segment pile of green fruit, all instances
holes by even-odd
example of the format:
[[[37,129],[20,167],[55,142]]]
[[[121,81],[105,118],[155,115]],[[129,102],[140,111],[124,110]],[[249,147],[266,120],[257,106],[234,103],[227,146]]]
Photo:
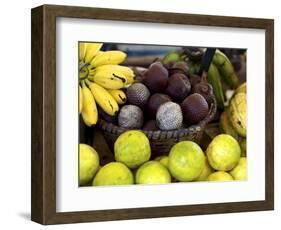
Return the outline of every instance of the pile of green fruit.
[[[152,159],[150,144],[148,139],[144,133],[138,130],[129,130],[120,135],[116,141],[114,147],[114,154],[115,160],[102,166],[100,166],[98,153],[91,147],[84,144],[80,144],[79,166],[79,182],[81,186],[86,185],[100,186],[115,185],[146,184],[165,184],[173,182],[212,181],[245,180],[247,177],[247,166],[246,157],[241,157],[241,150],[237,141],[231,136],[227,134],[222,134],[215,137],[208,147],[205,153],[202,150],[199,145],[191,141],[181,141],[174,145],[167,156],[163,156]]]
[[[188,74],[188,65],[184,62],[177,62],[172,66],[168,67],[159,62],[153,62],[145,72],[141,80],[133,83],[125,89],[127,101],[121,108],[116,117],[103,116],[104,119],[126,129],[139,129],[148,131],[165,130],[173,130],[178,129],[199,123],[201,121],[208,115],[210,106],[212,102],[213,96],[212,86],[202,79],[202,81],[192,82]]]

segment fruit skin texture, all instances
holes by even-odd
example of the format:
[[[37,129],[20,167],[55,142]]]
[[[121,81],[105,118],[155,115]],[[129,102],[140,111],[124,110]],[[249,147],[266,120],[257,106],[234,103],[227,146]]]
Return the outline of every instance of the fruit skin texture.
[[[182,125],[183,117],[181,109],[179,105],[173,102],[167,102],[163,104],[159,107],[159,108],[156,115],[156,120],[158,127],[162,130],[171,130],[180,128]]]
[[[89,127],[96,124],[98,119],[98,113],[96,103],[93,95],[91,91],[85,84],[85,82],[83,82],[82,85],[82,97],[80,98],[83,98],[83,108],[81,112],[84,123]]]
[[[194,93],[186,98],[182,103],[181,106],[184,119],[185,123],[190,125],[195,124],[204,119],[208,114],[209,109],[208,104],[204,97],[201,95],[197,93]]]
[[[148,161],[139,167],[136,174],[136,183],[139,184],[164,184],[171,183],[171,177],[167,168],[157,161]]]
[[[235,180],[246,180],[247,178],[247,161],[246,157],[241,157],[238,163],[230,172],[230,173],[234,179]]]
[[[172,101],[168,95],[159,93],[154,93],[149,99],[147,105],[147,111],[148,115],[151,119],[155,119],[156,118],[156,114],[159,107],[166,102]]]
[[[96,175],[93,181],[93,186],[98,186],[119,185],[130,185],[134,183],[134,179],[132,173],[128,167],[122,163],[118,162],[110,162],[101,168]]]
[[[193,142],[189,141],[182,141],[173,146],[169,154],[168,168],[172,176],[178,180],[183,182],[192,181],[199,177],[204,167],[204,163],[205,157],[203,152],[200,147],[200,146]]]
[[[233,178],[229,173],[222,171],[219,171],[215,172],[209,175],[207,179],[209,181],[232,181],[233,179]]]
[[[205,157],[204,164],[204,165],[203,169],[198,178],[196,178],[196,181],[206,181],[209,175],[213,173],[214,171],[209,164],[207,157]]]
[[[161,62],[155,62],[151,64],[146,72],[145,71],[143,82],[152,92],[163,92],[165,89],[168,82],[168,76],[169,74],[167,69],[163,66]]]
[[[128,103],[134,105],[141,107],[144,107],[146,104],[150,96],[150,93],[148,89],[144,84],[140,83],[135,83],[131,85],[130,85],[127,90],[126,93],[128,99]]]
[[[240,158],[241,152],[239,144],[232,136],[225,134],[220,134],[214,138],[207,148],[206,152],[208,159],[209,162],[212,167],[213,168],[220,171],[228,171],[235,167],[237,164]]]
[[[87,82],[96,101],[99,106],[109,115],[113,116],[118,112],[119,108],[118,104],[108,91],[99,85],[95,83],[90,83],[92,82],[88,81]]]
[[[143,114],[142,110],[138,107],[134,105],[126,105],[122,107],[118,116],[118,123],[120,127],[131,129],[137,128],[141,128],[143,124]]]
[[[177,73],[176,73],[169,77],[169,78],[167,86],[165,92],[174,100],[180,102],[184,100],[187,97],[191,90],[191,85],[188,78],[183,74]]]
[[[140,131],[136,130],[129,130],[120,135],[117,139],[114,145],[115,160],[119,162],[121,162],[125,164],[130,168],[132,169],[136,168],[142,164],[150,159],[151,154],[151,150],[149,141],[145,134]]]
[[[247,131],[247,97],[245,93],[239,93],[234,95],[230,102],[229,110],[228,110],[230,122],[237,132],[237,133],[243,137],[246,137]]]
[[[91,146],[84,144],[79,144],[79,183],[80,185],[84,185],[88,183],[93,177],[97,171],[99,167],[99,157],[97,152]]]

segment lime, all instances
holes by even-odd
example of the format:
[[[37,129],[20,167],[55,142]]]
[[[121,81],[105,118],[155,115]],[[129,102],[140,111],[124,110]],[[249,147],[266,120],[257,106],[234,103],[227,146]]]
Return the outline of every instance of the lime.
[[[135,130],[129,130],[120,135],[116,141],[114,145],[115,160],[119,162],[121,162],[127,165],[130,169],[136,168],[142,164],[150,159],[151,154],[151,150],[149,141],[145,134],[143,132]]]
[[[207,157],[205,157],[204,164],[204,165],[203,169],[198,178],[196,178],[196,181],[206,181],[209,175],[214,172],[214,171],[209,164],[208,161]]]
[[[98,154],[95,149],[88,145],[84,144],[79,144],[79,183],[80,185],[84,185],[88,183],[93,177],[97,171],[99,167],[99,158]]]
[[[207,154],[208,160],[211,166],[215,169],[221,171],[228,171],[235,167],[238,162],[240,158],[241,152],[239,144],[236,139],[235,140],[232,136],[225,134],[221,134],[217,136],[216,136],[209,145],[206,152]]]
[[[110,162],[102,167],[97,173],[93,181],[93,185],[96,186],[118,185],[129,185],[134,183],[133,175],[129,168],[125,165],[123,163],[117,162]]]
[[[157,161],[149,161],[140,166],[141,167],[137,170],[136,177],[136,183],[139,184],[163,184],[170,183],[171,181],[171,177],[167,168]]]
[[[169,159],[168,164],[169,170],[173,177],[177,179],[179,181],[191,181],[195,179],[199,176],[202,171],[204,167],[204,154],[199,145],[191,141],[182,141],[173,146],[169,154]]]
[[[219,171],[215,172],[209,175],[207,179],[209,181],[229,181],[233,180],[233,178],[229,173],[222,171]]]
[[[238,163],[230,172],[230,173],[235,180],[246,180],[247,178],[247,162],[246,157],[241,157]]]
[[[156,156],[155,160],[160,162],[161,164],[167,168],[168,168],[168,163],[169,157],[165,155],[157,157]]]

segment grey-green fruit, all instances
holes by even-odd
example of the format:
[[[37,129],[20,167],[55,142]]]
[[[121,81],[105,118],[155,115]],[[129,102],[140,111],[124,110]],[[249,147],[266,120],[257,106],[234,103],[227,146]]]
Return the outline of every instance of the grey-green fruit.
[[[181,107],[177,104],[173,102],[167,102],[163,104],[162,104],[159,108],[156,115],[156,120],[158,127],[162,130],[170,130],[177,129],[181,127],[182,127],[183,116],[182,114]]]
[[[140,83],[135,83],[128,87],[128,88],[126,92],[128,103],[134,105],[141,107],[144,107],[146,104],[150,96],[150,93],[148,89],[144,84]]]
[[[170,183],[171,181],[171,177],[167,168],[157,161],[149,161],[140,166],[141,167],[137,170],[136,177],[136,183],[139,184],[163,184]]]
[[[101,168],[97,173],[93,181],[93,185],[96,186],[100,186],[119,185],[129,185],[134,183],[134,180],[132,172],[129,169],[125,164],[118,162],[110,162]]]
[[[139,129],[142,127],[143,123],[143,113],[141,109],[137,106],[133,105],[126,105],[122,107],[118,116],[118,123],[120,127],[131,129]]]

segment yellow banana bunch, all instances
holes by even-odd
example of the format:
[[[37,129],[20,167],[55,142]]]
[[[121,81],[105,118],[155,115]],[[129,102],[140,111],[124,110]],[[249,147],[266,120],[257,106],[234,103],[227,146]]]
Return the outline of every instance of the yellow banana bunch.
[[[84,121],[87,126],[91,126],[96,124],[98,119],[98,114],[96,104],[93,95],[87,86],[86,87],[84,80],[82,83],[82,87],[81,92],[82,90],[82,96],[80,99],[80,104],[81,102],[81,98],[83,98],[82,101],[83,105],[82,106],[82,112],[81,110],[82,117]]]
[[[124,91],[116,89],[109,89],[108,91],[116,101],[119,105],[121,105],[125,103],[127,99],[126,94],[125,95]]]
[[[96,67],[104,65],[109,65],[109,64],[113,65],[117,65],[121,63],[125,60],[126,56],[127,55],[123,52],[119,51],[105,51],[107,52],[100,53],[100,54],[95,56],[92,60],[90,64],[91,67]]]
[[[93,73],[93,74],[100,71],[104,71],[108,70],[117,71],[121,73],[125,76],[126,80],[126,84],[131,84],[133,83],[135,79],[135,75],[132,69],[128,68],[129,67],[118,65],[114,65],[110,64],[108,65],[103,65],[96,68],[92,70],[90,70],[90,74]]]
[[[129,67],[118,65],[125,60],[126,56],[124,52],[116,50],[110,51],[101,51],[102,43],[93,43],[79,42],[79,69],[80,83],[82,83],[82,87],[79,86],[79,93],[80,97],[79,106],[79,110],[86,125],[91,126],[97,123],[98,115],[96,102],[102,110],[109,115],[113,116],[119,111],[119,105],[126,103],[126,94],[121,89],[133,83],[135,79],[135,74]]]
[[[118,112],[119,108],[118,104],[111,94],[105,89],[99,85],[88,80],[87,79],[87,83],[98,105],[108,114],[112,116],[113,116]]]
[[[91,80],[103,87],[107,89],[120,89],[124,87],[127,83],[127,80],[125,76],[120,72],[110,69],[105,69],[107,70],[95,71],[97,72],[93,75],[92,76],[90,72],[89,79]]]
[[[83,95],[81,86],[79,84],[79,113],[83,112],[82,111],[83,105]]]

